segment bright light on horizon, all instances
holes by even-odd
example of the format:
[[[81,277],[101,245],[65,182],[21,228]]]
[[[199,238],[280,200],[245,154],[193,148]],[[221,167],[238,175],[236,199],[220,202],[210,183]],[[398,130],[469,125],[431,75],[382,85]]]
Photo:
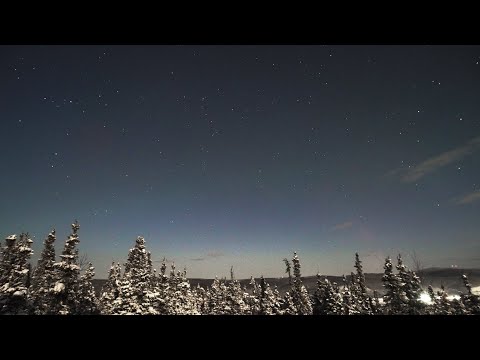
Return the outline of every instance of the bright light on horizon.
[[[429,294],[426,292],[422,292],[422,294],[420,296],[420,301],[428,305],[431,305],[433,303],[431,298]]]
[[[428,305],[432,305],[433,303],[433,302],[430,296],[427,292],[422,292],[419,299],[422,302]],[[448,301],[459,300],[460,300],[460,296],[458,295],[448,295],[447,298]]]

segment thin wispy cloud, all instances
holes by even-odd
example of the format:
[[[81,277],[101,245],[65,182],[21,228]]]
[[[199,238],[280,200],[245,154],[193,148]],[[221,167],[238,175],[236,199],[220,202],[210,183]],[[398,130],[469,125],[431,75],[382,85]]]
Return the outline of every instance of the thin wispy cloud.
[[[464,145],[432,157],[409,169],[396,169],[389,172],[388,175],[393,175],[399,173],[401,174],[401,180],[404,182],[414,182],[425,176],[453,163],[460,160],[466,156],[471,154],[480,149],[480,136],[471,140]]]
[[[190,258],[191,261],[204,261],[208,259],[209,258],[217,258],[221,257],[225,255],[223,252],[215,250],[214,250],[207,252],[205,255],[199,256],[195,258]]]
[[[480,191],[474,191],[474,192],[467,194],[461,197],[459,197],[455,199],[455,203],[458,205],[463,205],[472,203],[476,201],[480,200]]]
[[[352,227],[353,226],[353,222],[352,221],[349,221],[335,225],[332,229],[332,231],[335,231],[347,229]]]
[[[207,253],[207,255],[208,257],[217,258],[225,255],[223,254],[225,253],[223,253],[219,251],[211,251]]]

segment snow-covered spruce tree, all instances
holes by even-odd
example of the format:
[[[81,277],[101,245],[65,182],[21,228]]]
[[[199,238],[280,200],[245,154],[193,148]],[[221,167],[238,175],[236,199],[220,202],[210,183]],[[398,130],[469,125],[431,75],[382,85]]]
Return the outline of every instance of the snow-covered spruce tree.
[[[291,295],[295,305],[296,310],[298,315],[309,315],[313,313],[312,306],[309,295],[305,287],[302,282],[301,277],[301,273],[300,269],[301,267],[299,259],[295,251],[292,259],[293,269],[293,276],[291,288]]]
[[[297,315],[297,310],[293,299],[289,291],[287,291],[284,296],[281,308],[281,311],[283,315]]]
[[[355,304],[350,303],[352,302],[352,298],[349,287],[349,284],[347,280],[345,275],[342,275],[343,290],[341,291],[342,305],[342,315],[348,315],[352,312],[355,305]],[[355,283],[355,279],[352,275],[351,279],[351,283],[350,286],[354,289],[356,284]]]
[[[239,281],[235,279],[233,268],[233,265],[230,270],[231,274],[231,279],[227,286],[226,297],[227,306],[230,310],[229,314],[235,315],[239,315],[248,314],[249,308],[244,299],[244,292]]]
[[[453,315],[466,315],[467,313],[467,311],[461,299],[454,298],[451,302],[451,310]]]
[[[457,299],[448,300],[448,295],[442,283],[440,290],[435,293],[431,285],[428,286],[428,293],[432,302],[426,309],[425,312],[426,314],[435,315],[462,315],[466,314],[466,309],[462,302]]]
[[[435,314],[442,315],[452,315],[454,312],[451,305],[450,301],[448,299],[448,295],[443,284],[442,283],[441,288],[441,289],[437,292],[438,298],[435,304],[436,305],[436,309]]]
[[[365,276],[363,270],[362,262],[359,258],[358,251],[355,255],[355,263],[354,267],[356,268],[356,274],[355,278],[352,273],[352,275],[355,279],[355,285],[356,283],[354,294],[357,305],[357,309],[360,314],[372,314],[373,312],[371,304],[372,304],[372,300],[370,296],[368,296],[367,292],[366,281]]]
[[[177,286],[180,282],[180,274],[176,270],[175,264],[176,263],[172,262],[170,271],[168,279],[168,289],[165,295],[164,300],[164,306],[165,314],[171,315],[176,314],[177,308],[177,296],[176,294],[177,290]]]
[[[40,315],[46,315],[51,314],[55,302],[54,289],[56,278],[56,274],[54,266],[55,262],[55,250],[54,243],[56,239],[55,230],[54,228],[44,241],[44,247],[33,273],[31,287],[29,291],[29,296],[31,301],[33,314]]]
[[[350,277],[350,281],[347,281],[346,276],[345,279],[341,281],[344,283],[344,287],[345,289],[345,284],[348,288],[349,294],[349,298],[351,309],[354,313],[359,313],[362,306],[361,302],[358,295],[360,294],[360,289],[358,283],[358,281],[356,276],[357,275],[352,272],[351,271]],[[343,292],[342,294],[342,299],[343,297]]]
[[[167,306],[168,314],[183,315],[198,315],[196,300],[190,288],[190,285],[186,277],[186,269],[182,272],[179,271],[175,274],[175,266],[173,263],[169,284],[169,295],[168,297],[169,301]]]
[[[16,234],[12,234],[14,235],[7,236],[5,240],[5,246],[2,246],[1,250],[0,265],[0,287],[2,287],[9,282],[9,279],[12,271],[13,265],[17,256],[16,250],[17,250],[16,246],[17,236]]]
[[[220,281],[217,276],[207,291],[208,307],[208,315],[223,315],[229,313],[229,310],[227,306],[226,299],[226,287],[223,281]]]
[[[466,289],[467,289],[467,293],[461,295],[461,300],[464,305],[467,314],[472,314],[476,315],[480,314],[480,296],[473,294],[470,283],[469,283],[467,275],[463,274],[462,276],[462,280]]]
[[[286,271],[284,271],[288,274],[289,280],[289,285],[292,285],[292,280],[291,269],[291,265],[287,258],[284,258],[283,260],[286,266]]]
[[[428,285],[427,292],[430,298],[431,304],[428,305],[426,309],[426,314],[431,315],[435,315],[436,313],[437,305],[436,307],[437,298],[432,286],[430,285]]]
[[[146,302],[144,302],[144,305],[148,310],[147,314],[153,314],[157,315],[166,313],[164,308],[165,302],[161,292],[160,285],[161,280],[157,273],[156,269],[153,268],[153,262],[151,258],[151,253],[147,251],[147,263],[148,275],[145,279],[147,282],[146,287],[147,291],[146,296]]]
[[[273,313],[271,307],[271,299],[269,299],[267,293],[266,295],[267,286],[266,282],[263,276],[264,275],[261,275],[260,280],[259,309],[259,315],[272,315]]]
[[[218,293],[220,296],[217,298],[218,300],[217,304],[219,309],[218,314],[224,315],[227,314],[231,313],[231,310],[227,301],[227,292],[226,277],[224,277],[220,282],[220,289]]]
[[[50,310],[52,314],[71,315],[76,314],[77,310],[79,286],[80,267],[78,264],[78,250],[76,247],[79,242],[78,235],[77,233],[80,227],[77,221],[72,226],[72,232],[66,240],[61,256],[60,254],[61,261],[54,264],[57,276],[57,280],[55,284],[53,293],[55,298],[53,306]]]
[[[28,270],[27,274],[26,285],[27,289],[30,289],[32,278],[32,271],[33,273],[32,267],[30,262],[28,262],[27,265],[27,270]]]
[[[331,282],[326,278],[322,282],[320,275],[321,274],[317,274],[317,287],[315,291],[313,299],[314,299],[313,314],[316,315],[338,315],[342,314],[342,308],[343,306],[341,297],[337,293],[334,288]]]
[[[283,300],[282,296],[281,296],[277,287],[277,285],[274,285],[273,292],[273,297],[276,305],[274,306],[278,306],[278,315],[282,315],[284,314],[283,307],[284,307]]]
[[[403,263],[400,253],[397,258],[397,263],[398,277],[400,281],[400,288],[403,304],[404,302],[403,311],[405,314],[414,315],[419,315],[424,313],[426,307],[424,303],[420,301],[420,297],[422,290],[419,277],[413,272],[409,270]]]
[[[95,275],[93,264],[89,263],[87,268],[84,273],[80,278],[79,284],[78,301],[77,307],[76,314],[81,315],[96,315],[100,314],[100,305],[99,301],[96,296],[94,288],[92,282],[92,280]]]
[[[367,293],[366,283],[365,278],[363,271],[362,261],[359,258],[359,254],[357,253],[359,252],[355,253],[355,263],[354,267],[356,268],[356,278],[357,284],[363,297],[366,297]]]
[[[116,308],[115,301],[119,298],[120,294],[121,284],[121,267],[119,263],[112,262],[109,272],[108,277],[106,282],[102,288],[100,298],[99,300],[102,314],[115,314],[114,308]]]
[[[317,273],[317,285],[313,298],[313,315],[323,315],[324,313],[323,304],[324,306],[325,291],[325,287],[324,283],[321,279],[319,273]]]
[[[17,291],[21,291],[22,295],[17,298],[18,304],[18,313],[23,314],[27,314],[29,310],[28,297],[28,287],[30,286],[31,272],[31,265],[29,261],[34,252],[31,248],[33,242],[29,237],[28,233],[21,235],[19,244],[18,253],[18,261],[16,265],[15,274],[15,279],[11,282],[17,289]],[[13,294],[15,297],[15,292]]]
[[[338,302],[341,306],[343,305],[342,301],[342,297],[340,289],[340,287],[336,282],[332,282],[331,284],[336,298]],[[341,315],[341,311],[340,309],[340,313]]]
[[[198,284],[197,285],[193,292],[194,296],[196,299],[197,312],[200,314],[205,315],[203,314],[208,314],[208,306],[207,293],[205,289]]]
[[[160,272],[157,277],[155,289],[158,294],[156,309],[159,314],[168,314],[169,294],[169,278],[166,272],[167,268],[166,262],[166,258],[164,257],[160,268]]]
[[[351,310],[352,310],[351,314],[369,314],[370,312],[369,304],[368,300],[368,296],[364,295],[359,284],[359,279],[355,273],[351,272],[350,281],[348,285],[350,294]]]
[[[253,276],[252,275],[249,284],[252,293],[248,293],[245,288],[244,293],[244,300],[246,303],[248,307],[248,314],[255,315],[259,314],[260,312],[260,294],[261,290],[259,285],[256,282]],[[246,292],[246,297],[245,295]]]
[[[212,293],[211,286],[207,286],[204,290],[203,299],[204,303],[202,307],[203,308],[202,313],[204,315],[213,315],[213,311],[212,311],[215,306],[215,303],[214,294]],[[217,280],[217,276],[214,281],[214,283],[216,279]]]
[[[260,283],[260,292],[259,305],[260,309],[259,311],[259,315],[278,315],[282,314],[281,308],[281,304],[279,300],[271,289],[269,284],[265,280],[263,276],[261,276]]]
[[[249,293],[246,285],[245,284],[242,288],[242,298],[245,305],[245,310],[244,314],[247,315],[252,315],[252,310],[251,306],[252,302],[252,297],[250,293]]]
[[[151,289],[152,263],[145,246],[145,239],[138,235],[134,248],[130,249],[125,267],[124,273],[121,282],[119,298],[114,302],[116,305],[113,311],[118,314],[132,315],[152,314],[156,314],[159,312],[153,307],[152,300],[154,289]]]
[[[189,315],[202,315],[197,309],[198,309],[197,299],[194,292],[191,288],[190,282],[188,280],[186,274],[186,267],[182,273],[182,280],[179,285],[180,293],[182,297],[182,303],[183,305],[182,310],[182,314]]]
[[[22,233],[18,242],[16,235],[12,235],[6,238],[6,246],[2,249],[1,272],[0,295],[0,314],[29,314],[27,282],[29,275],[29,266],[28,262],[33,252],[31,245],[33,241],[29,238],[28,234]]]
[[[401,281],[397,275],[393,273],[393,267],[390,256],[385,259],[384,270],[384,274],[382,278],[383,285],[385,289],[385,293],[383,297],[383,306],[384,314],[390,315],[399,314],[403,313],[404,307],[404,300],[405,296],[402,291],[401,286]]]
[[[342,309],[342,314],[345,315],[355,315],[359,313],[357,309],[356,299],[350,289],[349,286],[348,282],[345,276],[345,275],[342,276],[343,283],[342,300],[343,304]],[[351,285],[355,286],[354,274],[352,274],[353,284]]]

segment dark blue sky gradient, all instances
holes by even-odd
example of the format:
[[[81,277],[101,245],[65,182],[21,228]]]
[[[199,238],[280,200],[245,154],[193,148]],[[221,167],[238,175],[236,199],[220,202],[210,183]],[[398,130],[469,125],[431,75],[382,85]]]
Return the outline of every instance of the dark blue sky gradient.
[[[80,253],[87,253],[97,270],[97,277],[105,277],[112,259],[123,262],[137,235],[144,235],[155,260],[166,257],[181,267],[186,266],[190,277],[228,276],[232,264],[238,277],[283,275],[282,259],[297,249],[306,275],[349,273],[353,268],[354,252],[359,252],[367,271],[381,271],[385,256],[417,250],[426,266],[480,267],[480,192],[480,46],[471,46],[131,46],[36,46],[0,46],[0,142],[4,148],[0,155],[1,236],[28,230],[34,237],[35,260],[51,227],[57,227],[57,254],[61,251],[73,219],[80,221]]]

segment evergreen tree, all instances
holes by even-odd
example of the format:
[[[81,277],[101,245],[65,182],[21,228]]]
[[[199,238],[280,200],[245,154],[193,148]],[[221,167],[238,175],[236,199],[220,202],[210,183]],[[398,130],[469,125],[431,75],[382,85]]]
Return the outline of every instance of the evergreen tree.
[[[355,253],[355,260],[356,276],[352,275],[352,279],[355,278],[355,286],[353,291],[352,291],[357,310],[361,314],[373,314],[372,305],[373,301],[367,293],[366,281],[365,276],[363,270],[362,262],[359,258],[358,253]]]
[[[156,301],[156,309],[159,314],[169,314],[170,295],[170,291],[169,278],[166,273],[167,267],[166,263],[166,259],[164,256],[160,269],[160,273],[159,273],[155,282],[155,290],[158,294]]]
[[[190,315],[194,315],[198,314],[196,300],[194,297],[190,288],[190,285],[186,277],[186,269],[182,272],[175,273],[175,266],[176,265],[172,264],[172,269],[170,278],[169,289],[169,296],[168,313],[171,314]]]
[[[29,312],[28,299],[28,290],[27,285],[29,274],[29,266],[28,262],[33,252],[31,245],[33,241],[29,238],[28,234],[22,233],[18,242],[16,235],[12,235],[6,238],[6,245],[2,250],[2,256],[0,270],[0,314],[26,314]]]
[[[230,271],[231,275],[231,280],[227,287],[227,291],[226,298],[227,306],[230,310],[229,314],[236,315],[240,315],[249,313],[249,308],[248,304],[244,301],[244,291],[242,290],[240,282],[236,280],[234,275],[233,266],[232,266]]]
[[[54,228],[44,241],[44,247],[33,273],[32,278],[32,285],[29,294],[32,304],[33,313],[39,315],[47,315],[52,313],[52,309],[54,309],[54,303],[55,299],[54,292],[55,283],[57,279],[54,265],[55,263],[55,250],[54,243],[56,239],[55,230]]]
[[[283,315],[284,313],[283,309],[284,305],[283,303],[283,299],[281,296],[277,287],[277,285],[275,285],[273,289],[273,297],[275,304],[275,305],[278,309],[277,315]]]
[[[196,288],[194,290],[194,295],[196,299],[197,312],[202,315],[207,314],[208,312],[208,306],[206,298],[206,290],[198,284]]]
[[[436,303],[437,301],[435,293],[432,286],[430,284],[427,289],[427,292],[430,298],[430,303],[426,310],[427,314],[431,315],[435,315],[436,313],[437,308]]]
[[[252,302],[254,307],[255,307],[255,298],[249,293],[246,285],[242,287],[242,298],[245,305],[244,315],[252,315],[253,312],[252,307]]]
[[[256,315],[260,313],[260,294],[261,290],[260,288],[255,281],[255,280],[252,275],[249,284],[252,290],[251,289],[251,294],[247,296],[246,302],[248,306],[249,310],[249,314]]]
[[[401,281],[397,275],[393,273],[393,267],[390,256],[385,259],[384,270],[384,274],[382,278],[383,284],[386,291],[383,297],[384,308],[385,314],[391,315],[394,314],[402,314],[404,307],[404,301],[405,295],[402,291],[401,286]]]
[[[426,313],[432,315],[461,315],[466,314],[466,309],[462,302],[457,299],[448,300],[448,295],[442,283],[440,290],[435,293],[431,285],[428,286],[428,293],[431,300],[431,304],[426,308]]]
[[[114,310],[120,314],[127,314],[131,315],[136,314],[140,315],[145,314],[156,314],[159,312],[154,308],[152,299],[154,290],[151,287],[151,279],[153,270],[150,256],[145,247],[145,239],[139,235],[136,240],[134,248],[130,249],[121,283],[119,307]]]
[[[281,305],[279,299],[275,296],[274,292],[270,289],[270,285],[266,282],[263,276],[261,276],[260,283],[260,294],[259,305],[260,309],[259,311],[259,315],[278,315],[282,313],[281,309]]]
[[[362,297],[366,297],[367,293],[366,283],[365,278],[363,271],[362,261],[359,258],[359,254],[357,253],[359,252],[355,253],[355,263],[354,267],[356,268],[356,273],[357,271],[356,277],[357,283],[360,290],[360,293],[364,296]]]
[[[317,285],[313,298],[313,315],[322,315],[324,314],[324,310],[325,292],[325,287],[324,282],[321,281],[320,275],[321,274],[317,273]]]
[[[28,270],[26,282],[26,286],[28,290],[30,290],[32,279],[32,267],[30,262],[28,262],[27,265],[27,270]]]
[[[299,259],[295,251],[292,260],[294,276],[292,280],[291,291],[291,295],[298,315],[308,315],[313,313],[312,306],[308,293],[305,287],[302,283],[301,276],[301,267]],[[289,270],[287,264],[287,271]]]
[[[212,284],[209,288],[207,292],[208,304],[208,310],[209,308],[208,314],[213,315],[223,315],[229,313],[229,309],[227,308],[226,295],[226,288],[225,284],[216,277],[215,278]]]
[[[453,309],[452,309],[450,301],[448,299],[448,295],[443,284],[441,286],[441,290],[437,292],[438,296],[438,299],[435,304],[436,305],[436,309],[435,313],[439,315],[452,315],[453,313]]]
[[[463,282],[466,289],[467,289],[467,293],[461,295],[461,301],[463,304],[465,308],[465,312],[468,314],[476,314],[476,315],[480,314],[480,296],[473,294],[470,283],[469,283],[467,275],[463,274],[462,277]]]
[[[287,258],[284,258],[283,260],[286,266],[286,273],[288,274],[289,280],[289,284],[292,285],[292,280],[291,269],[291,265]]]
[[[93,265],[90,262],[84,274],[80,277],[79,286],[78,297],[78,301],[76,313],[80,315],[96,315],[100,314],[100,304],[96,296],[92,282],[93,277],[94,278],[95,274]]]
[[[336,291],[332,283],[326,278],[322,281],[319,274],[317,274],[317,286],[316,290],[314,294],[314,301],[313,314],[318,315],[341,315],[343,306],[341,297],[339,295]]]
[[[99,302],[102,310],[102,314],[116,314],[116,310],[119,306],[117,299],[119,299],[121,290],[121,267],[119,263],[115,264],[113,261],[109,271],[108,277],[106,282],[102,288]]]
[[[78,264],[78,249],[75,248],[79,242],[78,235],[77,233],[80,227],[77,221],[72,226],[72,231],[65,243],[64,250],[60,256],[62,260],[59,262],[54,264],[54,267],[57,271],[57,280],[54,287],[55,303],[51,313],[61,314],[64,315],[75,314],[77,310],[77,306],[78,302],[77,295],[79,291],[79,283],[80,267]]]
[[[464,304],[461,300],[461,299],[454,298],[451,302],[451,310],[453,315],[464,315],[468,314],[467,309],[466,309]]]
[[[397,262],[398,278],[400,281],[400,285],[399,289],[401,298],[403,305],[402,307],[405,314],[416,315],[422,314],[425,310],[425,304],[420,301],[420,296],[422,291],[419,277],[413,272],[407,269],[403,262],[401,255],[399,254],[397,258]]]
[[[283,315],[297,315],[297,310],[295,305],[294,300],[290,294],[291,293],[287,291],[284,296],[282,305],[281,310]]]
[[[346,278],[344,274],[342,279],[344,286],[343,288],[342,295],[343,304],[342,309],[342,314],[345,315],[354,315],[359,313],[356,306],[356,300],[353,294],[350,290],[350,289]],[[355,285],[354,275],[352,273],[353,285]]]
[[[5,246],[3,246],[1,250],[0,267],[0,287],[3,287],[10,282],[9,281],[11,274],[17,255],[17,236],[18,235],[14,234],[9,236],[5,238]]]

